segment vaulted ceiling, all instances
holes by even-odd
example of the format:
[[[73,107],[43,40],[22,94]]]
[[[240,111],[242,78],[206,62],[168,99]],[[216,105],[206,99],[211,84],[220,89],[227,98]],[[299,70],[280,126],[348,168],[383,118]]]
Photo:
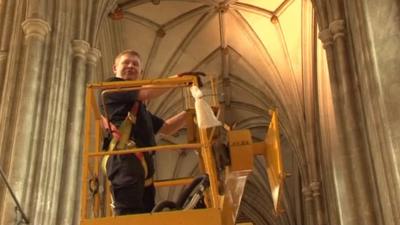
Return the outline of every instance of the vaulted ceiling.
[[[269,120],[268,109],[278,109],[283,133],[282,137],[286,171],[297,174],[304,154],[299,144],[303,115],[307,110],[307,84],[312,68],[312,49],[314,45],[315,33],[311,2],[306,0],[119,0],[118,5],[110,16],[119,25],[123,48],[134,48],[141,54],[144,62],[144,79],[151,79],[163,77],[186,71],[202,71],[208,74],[208,78],[213,78],[217,81],[219,102],[223,111],[222,121],[238,129],[245,128],[250,129],[255,140],[263,140]],[[256,176],[251,178],[241,208],[241,218],[247,218],[257,224],[293,224],[301,219],[295,212],[300,210],[299,205],[299,175],[288,178],[286,184],[285,213],[278,218],[273,216],[271,198],[267,195],[268,190],[261,162],[256,160]],[[173,92],[150,103],[150,108],[158,114],[165,117],[173,114],[183,108],[181,101],[182,96]],[[182,174],[188,170],[187,166],[177,165],[172,167],[168,163],[162,168],[171,168],[175,174]],[[190,157],[177,154],[172,161],[177,162],[179,157]],[[209,85],[205,85],[203,91],[210,94]]]

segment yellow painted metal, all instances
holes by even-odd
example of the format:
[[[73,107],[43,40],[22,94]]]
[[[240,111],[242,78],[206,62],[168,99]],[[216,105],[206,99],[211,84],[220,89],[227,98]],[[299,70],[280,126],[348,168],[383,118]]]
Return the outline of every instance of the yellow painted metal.
[[[265,143],[264,141],[262,142],[253,143],[252,148],[253,146],[253,154],[256,155],[264,155],[265,151]]]
[[[211,146],[207,135],[207,130],[205,129],[199,129],[200,140],[203,145],[201,149],[201,154],[202,160],[199,162],[203,164],[205,172],[209,175],[210,186],[206,200],[209,200],[208,205],[209,203],[208,207],[215,208],[219,206],[218,182],[217,177],[217,173],[214,159]]]
[[[201,209],[182,211],[163,212],[150,214],[142,214],[130,215],[114,217],[107,217],[91,219],[85,219],[81,220],[81,225],[130,225],[134,224],[139,225],[199,225],[222,225],[221,218],[221,214],[219,209],[211,208],[206,209]]]
[[[266,136],[263,142],[253,143],[251,147],[254,156],[259,155],[263,156],[266,164],[266,172],[268,176],[269,184],[272,191],[272,197],[274,205],[275,212],[278,213],[282,212],[282,208],[280,205],[280,199],[282,191],[283,185],[284,180],[286,175],[284,171],[282,159],[279,132],[278,116],[276,111],[270,111],[271,121],[269,126],[267,132]],[[238,167],[236,164],[235,159],[239,159],[239,166],[238,171],[244,169],[241,164],[245,161],[242,160],[250,160],[245,158],[249,155],[243,153],[243,156],[239,156],[237,157],[233,156],[231,160],[233,161],[231,168],[233,171],[235,167]],[[231,138],[231,140],[242,140],[236,136]],[[234,146],[233,147],[231,143],[231,154],[235,155],[235,151],[232,151]],[[239,151],[242,153],[243,149],[247,147],[244,146],[244,148],[240,147]],[[234,131],[229,131],[232,136]]]
[[[268,129],[266,137],[264,141],[265,145],[265,150],[264,155],[266,166],[266,171],[268,175],[269,185],[270,185],[274,207],[276,213],[280,213],[282,211],[282,207],[280,206],[283,184],[285,177],[281,153],[279,126],[278,121],[278,116],[276,111],[270,111],[271,121]]]
[[[101,118],[101,116],[98,104],[97,103],[94,96],[95,96],[94,89],[88,85],[87,90],[91,92],[91,98],[89,104],[86,105],[90,107],[85,109],[88,110],[92,113],[94,114],[94,119],[96,120],[100,120]]]
[[[253,154],[251,134],[249,130],[246,129],[242,130],[235,130],[228,132],[228,138],[230,151],[231,161],[230,171],[234,172],[235,171],[243,171],[241,172],[251,171],[253,166]]]
[[[199,133],[200,143],[202,144],[201,153],[201,159],[200,163],[205,171],[209,176],[210,187],[206,195],[206,201],[208,204],[207,206],[211,208],[218,208],[220,205],[220,197],[218,190],[218,178],[216,166],[212,146],[212,141],[214,137],[215,127],[209,129],[199,129]],[[216,93],[215,84],[213,80],[211,80],[211,85],[213,96],[212,100],[213,106],[217,107]],[[208,130],[210,130],[210,134],[208,134]]]
[[[211,90],[212,96],[215,96],[212,98],[212,102],[211,106],[214,107],[218,107],[218,101],[217,97],[216,97],[218,93],[217,92],[216,81],[215,77],[212,77],[210,80],[211,86]]]
[[[184,144],[166,145],[162,145],[150,147],[136,148],[126,149],[122,149],[117,151],[107,152],[94,152],[88,153],[89,158],[90,157],[98,156],[113,155],[119,155],[135,153],[140,152],[162,151],[168,151],[180,149],[189,150],[194,150],[199,148],[203,145],[198,143],[197,143],[194,143],[190,144]]]
[[[102,147],[100,146],[101,140],[100,141],[101,132],[100,122],[99,120],[95,120],[95,149],[99,150]],[[99,158],[95,158],[94,161],[94,172],[93,177],[98,180],[99,179],[100,169],[100,160]],[[100,210],[100,197],[97,193],[94,197],[95,197],[94,202],[94,211],[93,209],[95,216]]]
[[[157,151],[167,151],[179,149],[191,149],[200,150],[202,157],[208,159],[210,162],[211,152],[211,148],[205,151],[200,149],[200,148],[204,149],[204,144],[200,143],[196,143],[173,145],[156,146],[145,148],[138,148],[114,152],[102,152],[100,144],[101,137],[100,130],[100,114],[99,109],[94,99],[94,91],[97,89],[111,89],[107,91],[114,91],[129,90],[141,88],[145,85],[145,88],[159,88],[180,87],[191,83],[195,85],[197,84],[197,78],[193,76],[185,77],[163,79],[147,81],[123,82],[108,82],[97,84],[88,85],[86,95],[85,128],[85,139],[83,155],[84,157],[82,166],[83,170],[82,179],[81,206],[81,215],[82,221],[90,221],[95,220],[100,215],[104,215],[99,208],[100,197],[98,195],[93,198],[88,197],[89,191],[88,187],[89,173],[91,177],[99,177],[99,157],[104,157],[105,155],[128,154],[136,152]],[[165,186],[182,185],[190,183],[193,178],[184,178],[186,179],[181,179],[166,181],[158,181],[154,184],[157,186]],[[110,215],[109,197],[106,197],[105,202],[107,202],[106,206],[105,215]],[[92,124],[94,120],[95,131],[94,136],[91,134]],[[208,171],[212,171],[211,164],[208,162]],[[95,142],[93,147],[91,141],[94,137]],[[208,141],[206,135],[204,140],[204,141]],[[110,191],[106,190],[108,196]],[[88,202],[91,203],[89,208]],[[108,189],[108,185],[104,188]],[[210,176],[215,176],[215,173]],[[153,86],[155,85],[162,85],[160,86]]]
[[[88,156],[90,144],[90,140],[91,118],[91,107],[90,107],[93,100],[93,91],[89,88],[88,87],[86,94],[86,100],[85,121],[85,139],[83,152],[82,173],[82,182],[81,203],[81,218],[87,218],[87,189],[88,191],[87,185],[89,168],[88,165],[89,158]]]
[[[160,180],[154,181],[154,186],[157,187],[173,186],[182,185],[186,185],[191,183],[194,179],[193,177],[188,177],[186,178],[181,178],[166,180]]]
[[[196,77],[185,77],[162,79],[149,81],[107,82],[89,85],[86,92],[85,131],[85,141],[83,155],[83,165],[81,201],[81,225],[100,225],[111,224],[120,225],[125,224],[158,225],[192,225],[205,224],[204,218],[207,218],[207,225],[234,225],[247,178],[253,168],[253,159],[255,155],[264,155],[273,196],[275,209],[278,211],[284,175],[280,152],[279,132],[276,112],[271,113],[272,119],[264,142],[252,143],[251,135],[249,130],[228,130],[228,136],[231,160],[231,165],[225,169],[225,192],[222,197],[218,192],[218,176],[212,147],[215,131],[214,129],[197,129],[193,119],[188,119],[192,126],[191,136],[186,144],[156,146],[143,148],[136,148],[112,152],[102,152],[99,144],[101,139],[100,128],[100,115],[98,107],[94,99],[94,89],[110,89],[114,91],[137,89],[144,85],[162,85],[155,88],[172,87],[178,87],[192,83],[197,84]],[[200,168],[209,175],[210,187],[206,194],[206,204],[208,208],[193,210],[131,215],[127,216],[111,217],[110,196],[108,188],[109,184],[105,185],[105,191],[108,196],[104,199],[103,214],[99,208],[99,196],[96,196],[93,213],[88,214],[88,176],[90,171],[91,175],[99,176],[99,158],[106,155],[129,154],[137,152],[160,151],[169,151],[179,149],[189,149],[200,150]],[[160,187],[189,184],[194,178],[183,178],[167,180],[155,181],[155,186]],[[95,145],[91,146],[91,121],[95,121]],[[90,166],[89,159],[94,161],[94,166]],[[191,106],[190,101],[185,106]]]
[[[184,77],[169,78],[150,80],[142,80],[128,81],[124,81],[118,82],[120,81],[108,82],[103,82],[91,84],[87,87],[97,89],[108,89],[106,90],[118,89],[120,90],[125,88],[140,87],[146,85],[155,85],[147,88],[163,88],[162,84],[163,85],[171,85],[169,86],[163,86],[166,87],[176,87],[182,84],[183,85],[187,85],[190,83],[196,83],[197,85],[196,77],[192,76],[182,76]]]
[[[223,214],[222,216],[224,225],[233,225],[236,217],[247,176],[252,171],[253,163],[253,159],[255,155],[261,155],[264,157],[266,164],[266,170],[271,190],[274,207],[276,213],[282,212],[281,200],[281,196],[285,175],[282,161],[277,112],[271,110],[271,120],[264,142],[252,143],[251,135],[249,130],[234,130],[228,131],[228,137],[231,160],[231,164],[225,185],[226,187],[226,191],[223,202]]]
[[[253,156],[252,141],[251,134],[249,130],[234,130],[228,132],[228,137],[229,147],[231,159],[231,165],[227,174],[225,185],[225,194],[223,199],[222,208],[222,219],[224,225],[234,225],[235,223],[238,212],[243,194],[248,175],[252,172],[253,164]]]
[[[197,133],[196,129],[196,125],[194,121],[195,111],[194,109],[190,109],[186,108],[187,116],[186,121],[187,127],[186,125],[187,133],[186,131],[187,137],[187,142],[189,143],[193,143],[197,141],[198,141],[196,137],[198,136]]]

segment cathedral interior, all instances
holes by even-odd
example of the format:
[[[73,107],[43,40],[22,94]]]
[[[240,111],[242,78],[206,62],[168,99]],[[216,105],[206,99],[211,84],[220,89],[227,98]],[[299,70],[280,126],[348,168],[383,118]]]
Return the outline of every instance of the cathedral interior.
[[[0,180],[0,225],[23,224],[22,216],[11,194],[10,188],[32,225],[80,225],[80,205],[85,115],[85,91],[88,84],[100,82],[113,75],[111,69],[116,55],[124,49],[134,49],[140,53],[143,63],[143,80],[158,79],[189,71],[200,71],[205,73],[203,92],[211,96],[211,80],[215,81],[217,103],[221,111],[220,120],[231,129],[249,129],[253,141],[262,141],[271,120],[269,110],[276,110],[279,114],[281,153],[286,174],[281,201],[282,213],[275,213],[264,162],[259,158],[254,159],[253,170],[246,183],[236,222],[258,225],[400,225],[400,108],[400,62],[397,56],[400,51],[400,4],[398,0],[369,1],[365,0],[109,0],[0,0],[0,166],[5,179]],[[156,179],[193,176],[201,173],[194,151],[168,151],[155,154]],[[167,118],[186,108],[178,91],[171,91],[147,103],[147,107],[156,115]],[[182,188],[158,188],[156,200],[176,199]],[[177,135],[157,137],[159,145],[179,143],[186,138],[186,130],[181,130]]]

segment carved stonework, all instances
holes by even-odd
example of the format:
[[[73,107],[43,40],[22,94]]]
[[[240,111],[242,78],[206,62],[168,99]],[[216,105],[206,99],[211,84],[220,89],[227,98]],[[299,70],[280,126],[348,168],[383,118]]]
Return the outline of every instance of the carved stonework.
[[[316,181],[310,183],[310,188],[312,191],[314,197],[316,197],[320,196],[320,182]]]
[[[43,41],[45,37],[51,30],[49,23],[41,19],[35,18],[28,18],[30,19],[26,19],[21,25],[25,35],[25,39],[27,39],[31,37],[35,37]]]
[[[330,30],[329,29],[325,29],[319,32],[319,38],[322,42],[323,43],[323,47],[326,48],[330,45],[332,45],[333,41],[333,38]]]
[[[113,20],[120,20],[124,18],[124,13],[123,9],[118,6],[118,7],[113,10],[113,11],[108,14],[109,17]]]
[[[6,51],[0,51],[0,61],[2,61],[6,59],[8,54],[8,52]]]
[[[330,31],[333,35],[333,39],[336,40],[337,38],[345,35],[345,24],[344,20],[334,20],[336,21],[332,21],[329,25],[329,29]]]
[[[158,37],[162,37],[161,38],[165,36],[166,34],[165,30],[163,28],[159,28],[161,29],[158,29],[156,33]]]
[[[229,8],[229,4],[227,4],[223,2],[222,2],[217,6],[217,10],[221,13],[223,13],[227,12]]]
[[[90,48],[88,52],[87,53],[87,62],[93,65],[94,66],[98,65],[97,64],[98,59],[101,57],[101,53],[98,49],[94,48]]]
[[[313,199],[312,196],[312,192],[310,188],[308,187],[303,187],[302,190],[302,192],[304,196],[305,201],[311,201]]]
[[[74,57],[80,57],[84,59],[86,59],[86,55],[89,50],[90,46],[91,45],[87,42],[83,40],[73,40],[72,43],[72,48]]]

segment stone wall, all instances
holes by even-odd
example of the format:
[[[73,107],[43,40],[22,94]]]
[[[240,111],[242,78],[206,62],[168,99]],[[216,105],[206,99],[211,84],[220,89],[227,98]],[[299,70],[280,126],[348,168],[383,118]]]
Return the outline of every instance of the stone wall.
[[[86,83],[95,77],[96,65],[101,54],[96,46],[98,30],[102,21],[113,6],[115,1],[78,1],[62,0],[58,1],[46,0],[33,1],[15,0],[0,0],[0,7],[0,128],[0,163],[31,224],[77,224],[79,213],[80,168],[84,101]],[[14,203],[2,182],[0,188],[0,224],[14,224],[20,215],[14,210]]]

